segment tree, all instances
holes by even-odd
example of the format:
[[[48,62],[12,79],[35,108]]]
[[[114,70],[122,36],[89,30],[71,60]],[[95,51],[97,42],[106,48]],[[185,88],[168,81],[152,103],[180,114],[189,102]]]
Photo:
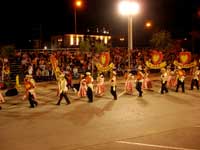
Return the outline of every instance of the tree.
[[[97,42],[94,43],[94,47],[95,53],[98,53],[106,51],[107,48],[103,43],[95,41]]]
[[[89,39],[87,39],[82,41],[81,41],[79,45],[80,50],[81,52],[85,52],[90,51],[91,47]]]
[[[172,43],[171,34],[167,31],[159,31],[161,32],[154,33],[151,40],[150,41],[151,44],[153,48],[155,48],[161,50],[166,50],[172,48]]]

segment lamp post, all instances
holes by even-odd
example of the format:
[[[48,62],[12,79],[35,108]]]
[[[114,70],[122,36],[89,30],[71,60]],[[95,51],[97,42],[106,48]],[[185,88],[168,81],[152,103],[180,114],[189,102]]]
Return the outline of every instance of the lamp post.
[[[77,22],[76,11],[78,7],[79,9],[82,5],[82,1],[80,0],[75,0],[74,9],[74,26],[75,34],[77,34]]]
[[[133,16],[139,13],[140,8],[139,4],[135,1],[125,0],[127,1],[121,1],[119,4],[119,12],[123,15],[129,16],[128,17],[128,68],[131,69],[131,56],[130,52],[133,48],[133,25],[132,27],[133,23],[132,24],[133,20]]]

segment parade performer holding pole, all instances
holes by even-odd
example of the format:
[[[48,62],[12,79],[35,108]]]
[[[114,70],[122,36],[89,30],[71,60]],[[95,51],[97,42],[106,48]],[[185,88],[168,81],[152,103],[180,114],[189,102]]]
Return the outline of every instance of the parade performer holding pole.
[[[67,95],[68,87],[67,86],[67,82],[65,78],[65,75],[64,74],[60,74],[58,81],[58,92],[60,97],[56,105],[60,105],[60,103],[63,97],[64,97],[68,105],[69,103],[70,105],[70,102]]]
[[[111,91],[110,91],[114,98],[114,100],[117,100],[116,85],[116,73],[117,72],[113,71],[111,80],[110,81],[111,87]]]
[[[36,88],[35,83],[35,81],[32,76],[33,75],[26,75],[25,80],[24,78],[24,83],[26,91],[26,95],[25,93],[24,98],[25,100],[25,97],[29,97],[28,98],[30,104],[30,108],[33,108],[38,105],[38,102],[36,101],[35,86]]]
[[[86,77],[87,91],[87,96],[89,100],[87,101],[90,103],[94,102],[93,101],[93,77],[92,77],[90,72],[86,72]]]

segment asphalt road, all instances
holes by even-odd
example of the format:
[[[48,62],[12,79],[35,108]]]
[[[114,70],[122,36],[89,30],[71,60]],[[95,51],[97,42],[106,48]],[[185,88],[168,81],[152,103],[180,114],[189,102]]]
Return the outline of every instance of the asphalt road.
[[[119,97],[117,101],[112,100],[112,96],[109,92],[109,84],[105,96],[95,98],[93,103],[87,103],[87,98],[78,99],[76,95],[71,91],[69,91],[69,97],[72,103],[68,106],[63,99],[61,106],[55,105],[58,99],[56,95],[56,82],[49,82],[37,83],[37,98],[39,102],[39,106],[33,109],[29,108],[28,101],[22,101],[23,89],[21,86],[19,95],[5,98],[7,102],[1,106],[4,108],[0,111],[0,150],[76,150],[163,150],[200,150],[200,92],[195,89],[192,91],[189,90],[189,79],[187,82],[186,89],[186,93],[179,92],[177,93],[172,89],[166,94],[162,95],[159,93],[160,81],[156,78],[154,78],[152,91],[145,91],[142,98],[137,97],[136,90],[133,96],[124,94],[123,93],[124,80],[118,82],[117,90]]]

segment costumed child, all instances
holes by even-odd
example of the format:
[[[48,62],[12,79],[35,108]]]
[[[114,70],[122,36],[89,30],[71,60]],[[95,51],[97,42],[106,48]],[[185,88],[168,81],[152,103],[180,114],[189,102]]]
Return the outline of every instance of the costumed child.
[[[104,75],[101,73],[97,78],[97,86],[95,92],[97,96],[103,96],[105,92],[105,88],[104,79]]]
[[[114,98],[114,100],[117,100],[116,85],[116,73],[117,72],[113,71],[111,79],[110,78],[111,90],[110,91],[112,95]]]
[[[129,73],[125,82],[125,91],[127,94],[131,94],[132,95],[133,94],[134,84],[134,76],[130,73]]]
[[[91,103],[93,102],[93,80],[94,82],[92,75],[91,77],[91,73],[90,72],[86,72],[86,79],[85,77],[87,86],[87,92],[88,102]]]
[[[87,86],[85,77],[82,73],[80,76],[81,80],[80,78],[80,85],[78,93],[78,97],[86,97],[87,91]]]
[[[144,69],[144,79],[142,83],[142,88],[145,89],[151,89],[152,87],[152,83],[149,77],[150,72],[147,67]]]
[[[0,104],[5,102],[5,100],[1,92],[0,93]],[[1,109],[2,109],[1,105],[0,108]]]
[[[137,96],[142,97],[142,92],[143,94],[142,88],[142,84],[144,77],[144,75],[142,71],[142,66],[141,65],[139,66],[138,67],[136,78],[136,88],[139,94],[139,95]]]
[[[176,83],[176,79],[175,72],[171,70],[171,66],[167,66],[166,73],[167,71],[167,78],[168,76],[167,81],[167,88],[170,88],[175,87],[177,82]]]

